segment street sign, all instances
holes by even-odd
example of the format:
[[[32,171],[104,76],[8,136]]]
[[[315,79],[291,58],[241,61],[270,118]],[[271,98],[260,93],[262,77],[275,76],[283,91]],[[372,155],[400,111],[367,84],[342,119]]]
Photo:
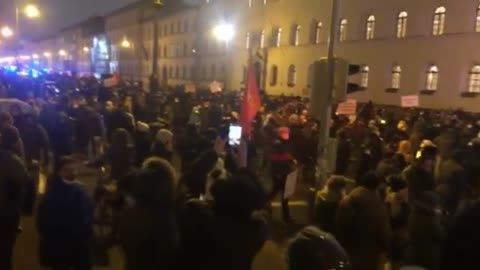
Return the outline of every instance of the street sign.
[[[352,115],[356,115],[357,107],[357,100],[353,99],[348,99],[348,100],[339,104],[337,108],[336,114],[340,115],[344,115],[348,116]]]
[[[401,107],[408,108],[415,107],[419,107],[419,96],[417,95],[412,95],[410,96],[402,96],[401,99]]]

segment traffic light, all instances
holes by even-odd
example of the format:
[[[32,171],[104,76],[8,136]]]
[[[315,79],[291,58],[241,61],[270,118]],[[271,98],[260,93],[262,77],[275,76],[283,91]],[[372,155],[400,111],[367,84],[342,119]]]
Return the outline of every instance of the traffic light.
[[[355,79],[350,78],[360,73],[361,69],[360,65],[352,65],[348,63],[348,61],[342,58],[335,58],[335,73],[333,89],[328,89],[328,62],[327,58],[323,58],[318,61],[315,61],[312,66],[310,77],[311,78],[310,109],[312,115],[319,116],[324,106],[328,106],[332,104],[344,102],[347,98],[347,94],[362,90],[358,83],[354,83]]]

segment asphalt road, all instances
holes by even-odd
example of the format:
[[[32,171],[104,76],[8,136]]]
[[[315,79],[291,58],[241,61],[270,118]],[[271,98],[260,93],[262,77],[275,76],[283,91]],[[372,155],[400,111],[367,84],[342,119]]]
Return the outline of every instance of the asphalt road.
[[[271,269],[282,270],[286,269],[283,254],[289,236],[293,234],[297,228],[287,227],[279,221],[273,221],[271,228],[271,240],[266,242],[262,250],[254,261],[253,270],[269,270]],[[22,221],[23,232],[20,234],[15,247],[14,260],[15,270],[41,270],[45,269],[40,266],[38,262],[37,252],[38,236],[35,229],[34,218],[30,217],[24,217]],[[123,261],[121,251],[116,248],[109,251],[111,263],[109,267],[95,267],[94,270],[123,270]],[[291,205],[293,217],[299,222],[305,222],[307,213],[307,208],[305,203],[301,201],[294,201]],[[90,190],[93,190],[95,178],[92,174],[82,176],[81,181],[85,183]],[[276,220],[280,217],[279,204],[274,202],[274,216]]]

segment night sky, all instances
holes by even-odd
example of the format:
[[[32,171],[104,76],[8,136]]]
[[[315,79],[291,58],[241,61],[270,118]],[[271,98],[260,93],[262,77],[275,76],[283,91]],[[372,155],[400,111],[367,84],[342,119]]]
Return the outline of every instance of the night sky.
[[[135,0],[33,0],[29,1],[25,0],[17,0],[18,3],[25,2],[37,2],[41,10],[43,17],[33,22],[22,21],[22,28],[24,33],[30,35],[39,36],[53,33],[57,30],[74,24],[95,15],[102,15],[115,9],[137,1]],[[0,22],[3,25],[8,24],[13,26],[14,22],[14,15],[13,0],[0,0]]]

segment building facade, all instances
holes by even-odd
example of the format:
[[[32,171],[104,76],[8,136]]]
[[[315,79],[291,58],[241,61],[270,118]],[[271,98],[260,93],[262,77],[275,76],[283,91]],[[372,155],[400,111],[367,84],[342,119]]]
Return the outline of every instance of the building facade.
[[[253,59],[259,85],[271,95],[300,95],[307,96],[310,90],[311,65],[314,61],[326,56],[329,35],[332,0],[185,0],[182,6],[165,12],[160,8],[153,16],[151,9],[139,4],[133,4],[105,16],[105,34],[110,43],[111,69],[127,77],[147,80],[153,69],[154,25],[156,21],[158,32],[158,57],[157,61],[158,77],[163,84],[176,85],[192,82],[198,85],[206,85],[215,80],[224,82],[229,90],[244,88],[246,64],[250,54],[261,55]],[[480,41],[480,0],[406,0],[402,1],[386,0],[340,0],[340,15],[334,26],[336,31],[336,55],[361,66],[360,83],[365,90],[350,96],[360,101],[373,101],[381,104],[400,105],[401,96],[418,95],[421,107],[436,108],[463,108],[469,111],[480,111],[480,53],[476,48]],[[233,24],[236,36],[227,44],[216,40],[212,35],[212,29],[219,23]]]

